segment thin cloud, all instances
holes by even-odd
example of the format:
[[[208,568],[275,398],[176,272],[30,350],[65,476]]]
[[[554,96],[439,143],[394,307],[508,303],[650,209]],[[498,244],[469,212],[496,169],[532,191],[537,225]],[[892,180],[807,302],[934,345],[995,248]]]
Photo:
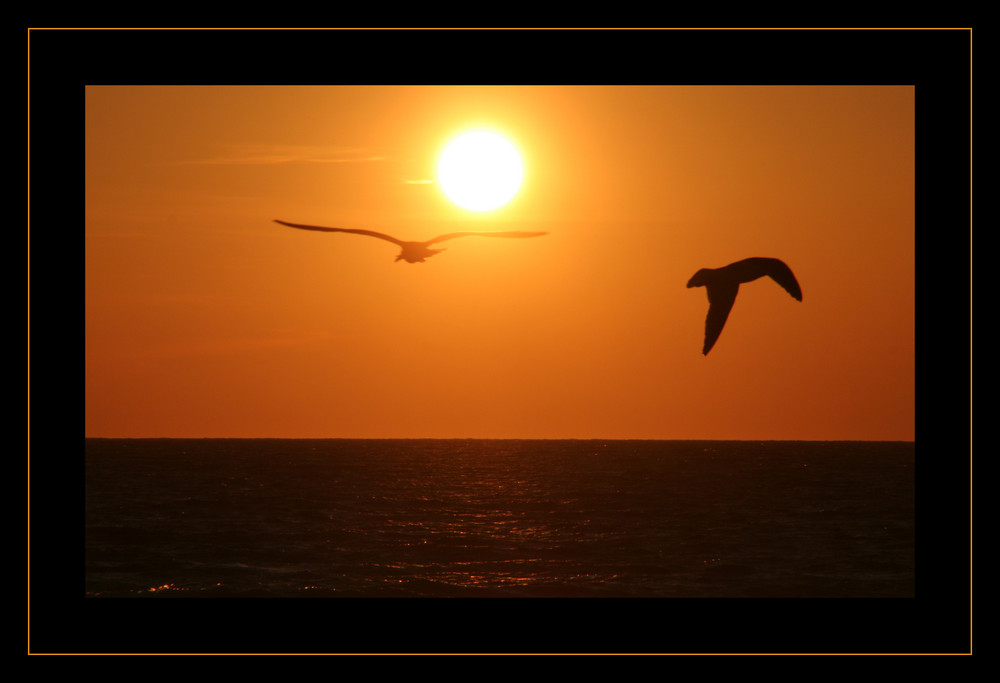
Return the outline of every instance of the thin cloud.
[[[392,159],[389,155],[358,148],[304,146],[248,145],[232,145],[226,147],[219,156],[186,162],[195,165],[259,166],[295,164],[351,164],[384,162]],[[406,185],[431,185],[436,183],[433,179],[416,177],[417,178],[401,178],[400,182]]]
[[[361,149],[279,145],[233,145],[225,148],[219,156],[187,162],[192,164],[213,165],[271,165],[301,163],[334,164],[347,163],[367,163],[385,161],[388,156]]]

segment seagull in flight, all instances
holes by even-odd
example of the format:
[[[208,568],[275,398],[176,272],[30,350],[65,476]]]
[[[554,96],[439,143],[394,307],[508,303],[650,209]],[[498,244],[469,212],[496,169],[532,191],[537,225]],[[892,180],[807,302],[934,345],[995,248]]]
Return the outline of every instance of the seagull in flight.
[[[795,300],[802,301],[802,294],[800,286],[791,270],[784,262],[776,258],[754,257],[741,260],[717,269],[704,268],[697,271],[686,284],[688,288],[705,286],[710,304],[706,322],[703,355],[707,355],[719,337],[737,296],[740,284],[750,282],[764,276],[769,276],[786,290]]]
[[[412,241],[403,241],[389,235],[369,230],[325,227],[292,223],[275,219],[276,223],[299,229],[328,232],[343,232],[371,236],[397,244],[401,249],[395,260],[404,260],[410,263],[422,262],[445,249],[431,249],[430,245],[450,239],[467,236],[476,236],[518,238],[534,237],[548,234],[544,232],[514,231],[487,232],[473,231],[466,231],[444,234],[422,242]]]

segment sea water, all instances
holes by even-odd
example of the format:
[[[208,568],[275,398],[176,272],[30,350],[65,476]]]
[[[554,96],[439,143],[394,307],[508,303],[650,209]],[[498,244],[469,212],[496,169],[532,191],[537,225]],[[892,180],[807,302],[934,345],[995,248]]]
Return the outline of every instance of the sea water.
[[[87,439],[86,444],[85,593],[87,597],[231,597],[322,598],[395,597],[582,598],[914,597],[914,444],[910,442],[455,440]]]

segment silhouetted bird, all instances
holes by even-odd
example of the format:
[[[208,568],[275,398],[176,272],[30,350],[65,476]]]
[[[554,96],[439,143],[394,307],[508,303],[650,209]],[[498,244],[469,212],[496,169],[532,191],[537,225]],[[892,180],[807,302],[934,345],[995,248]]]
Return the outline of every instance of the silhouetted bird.
[[[374,237],[395,243],[401,247],[401,251],[395,260],[404,260],[410,263],[423,262],[428,258],[445,250],[428,248],[433,244],[450,239],[467,236],[478,236],[516,238],[522,238],[539,236],[547,234],[546,232],[507,231],[495,232],[487,232],[467,231],[444,234],[422,242],[400,240],[392,236],[370,230],[323,227],[291,223],[279,220],[274,221],[280,224],[299,229],[318,231],[354,233]]]
[[[737,296],[740,284],[750,282],[764,276],[769,276],[791,294],[795,299],[802,301],[802,292],[794,275],[788,266],[777,258],[752,257],[716,269],[704,268],[696,272],[688,282],[687,287],[705,286],[710,304],[705,327],[705,339],[702,353],[706,356],[719,337]]]

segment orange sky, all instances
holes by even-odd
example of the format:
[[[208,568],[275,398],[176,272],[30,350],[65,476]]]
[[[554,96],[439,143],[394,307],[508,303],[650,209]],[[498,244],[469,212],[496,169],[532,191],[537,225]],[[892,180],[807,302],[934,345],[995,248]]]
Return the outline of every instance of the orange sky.
[[[93,437],[457,437],[731,439],[914,439],[914,89],[908,86],[728,87],[173,87],[89,86],[86,90],[86,435]],[[436,157],[450,136],[473,125],[494,127],[515,142],[526,161],[525,185],[512,203],[487,215],[475,214],[451,205],[432,181]],[[708,356],[701,355],[707,300],[704,288],[684,288],[693,272],[752,256],[778,256],[794,269],[805,295],[799,304],[769,279],[744,285],[719,341]],[[548,230],[548,236],[527,240],[455,240],[426,264],[395,262],[396,246],[361,236],[297,231],[274,224],[275,220],[377,230],[415,241],[458,229]]]

